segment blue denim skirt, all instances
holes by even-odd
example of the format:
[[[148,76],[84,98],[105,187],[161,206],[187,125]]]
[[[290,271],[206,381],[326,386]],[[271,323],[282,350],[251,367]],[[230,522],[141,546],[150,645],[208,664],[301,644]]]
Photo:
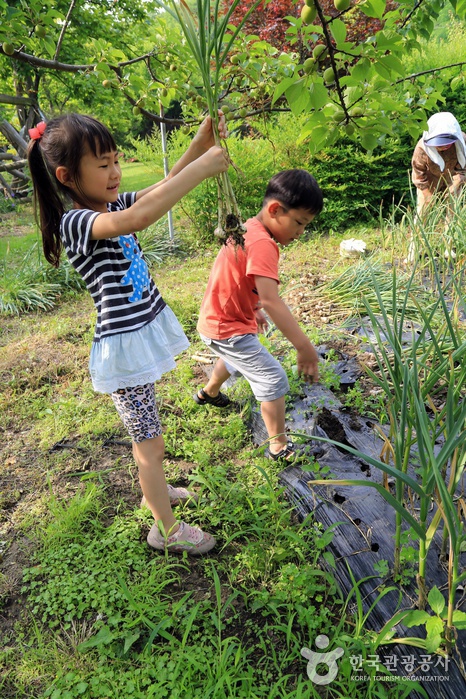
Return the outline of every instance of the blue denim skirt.
[[[165,307],[152,322],[135,331],[110,336],[93,343],[89,363],[89,369],[94,390],[103,393],[112,393],[121,388],[128,388],[153,383],[176,366],[175,357],[189,347],[189,342],[176,316],[169,307]]]

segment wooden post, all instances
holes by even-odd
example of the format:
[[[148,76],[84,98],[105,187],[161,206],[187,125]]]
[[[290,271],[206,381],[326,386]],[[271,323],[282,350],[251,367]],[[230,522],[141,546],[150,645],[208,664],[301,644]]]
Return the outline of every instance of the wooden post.
[[[0,131],[7,139],[12,145],[14,145],[20,156],[25,157],[27,150],[27,143],[20,135],[13,126],[3,119],[4,120],[0,120]]]

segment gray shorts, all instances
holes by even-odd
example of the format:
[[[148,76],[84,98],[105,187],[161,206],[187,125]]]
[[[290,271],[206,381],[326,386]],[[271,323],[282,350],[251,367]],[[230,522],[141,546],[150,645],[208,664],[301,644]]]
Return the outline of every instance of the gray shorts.
[[[233,375],[239,373],[248,381],[256,399],[260,402],[277,400],[288,393],[289,385],[286,373],[281,365],[260,342],[257,334],[247,334],[234,336],[225,340],[214,340],[201,335],[201,338],[211,350],[215,354],[224,360],[228,370]]]

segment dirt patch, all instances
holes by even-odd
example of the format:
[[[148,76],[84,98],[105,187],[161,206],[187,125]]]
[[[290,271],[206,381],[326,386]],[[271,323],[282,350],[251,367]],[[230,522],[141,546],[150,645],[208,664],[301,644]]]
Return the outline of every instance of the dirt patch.
[[[58,382],[60,378],[75,371],[77,363],[85,360],[87,353],[86,348],[77,349],[76,345],[63,339],[53,340],[39,336],[25,338],[17,342],[9,344],[0,355],[0,380],[3,385],[13,387],[17,391],[27,388],[34,390],[45,384],[52,384]]]
[[[24,608],[25,599],[21,592],[23,569],[29,565],[29,557],[32,550],[32,544],[27,538],[21,535],[16,537],[14,531],[9,533],[12,535],[12,543],[3,556],[0,552],[0,626],[2,638],[7,639],[14,634],[14,626],[21,618]],[[0,541],[0,550],[5,542]]]
[[[0,238],[9,236],[20,237],[32,233],[34,229],[34,224],[31,222],[22,224],[18,224],[18,214],[15,210],[11,212],[0,215]]]

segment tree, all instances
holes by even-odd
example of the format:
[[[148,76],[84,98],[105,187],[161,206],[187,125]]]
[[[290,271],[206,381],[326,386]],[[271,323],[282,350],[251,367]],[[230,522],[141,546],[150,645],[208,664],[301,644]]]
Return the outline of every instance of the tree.
[[[363,0],[355,5],[354,0],[335,0],[336,6],[331,10],[330,0],[306,0],[310,5],[302,18],[303,5],[299,4],[283,22],[279,13],[288,11],[287,0],[264,0],[264,10],[277,13],[275,26],[281,30],[288,23],[285,38],[290,50],[285,52],[265,40],[243,33],[238,35],[222,68],[222,101],[229,118],[242,118],[287,109],[296,114],[308,114],[308,119],[298,138],[309,139],[311,149],[317,150],[333,142],[343,133],[373,151],[386,137],[400,132],[400,124],[414,137],[423,130],[427,114],[437,109],[443,98],[433,77],[446,66],[439,65],[423,75],[407,75],[403,63],[403,55],[419,46],[420,39],[431,36],[435,20],[442,8],[449,6],[448,0],[402,0],[394,6],[383,0]],[[40,105],[48,101],[50,113],[59,108],[59,96],[67,109],[72,99],[94,106],[94,111],[106,109],[111,121],[113,101],[103,96],[120,94],[131,104],[136,120],[143,116],[154,123],[160,121],[160,102],[166,109],[175,98],[181,103],[183,119],[170,119],[172,124],[195,123],[205,108],[205,94],[190,52],[167,14],[155,8],[156,3],[103,0],[30,0],[27,5],[16,0],[0,0],[0,48],[2,77],[20,95],[36,94]],[[451,2],[457,17],[463,18],[466,5]],[[270,40],[276,41],[269,21]]]
[[[294,0],[272,0],[268,2],[263,0],[257,4],[256,0],[242,0],[233,14],[232,21],[235,25],[251,8],[255,7],[244,26],[244,30],[251,34],[257,34],[259,38],[268,42],[277,49],[290,51],[291,47],[287,33],[289,22],[288,17],[299,17],[302,5]],[[382,28],[383,20],[363,14],[356,2],[349,10],[345,17],[347,28],[347,39],[353,41],[362,41]],[[336,8],[333,0],[321,0],[320,5],[324,15],[331,18],[341,15],[340,11]],[[387,0],[386,11],[391,11],[395,9],[397,4],[394,0]],[[316,24],[320,24],[320,19],[316,17]]]
[[[286,50],[291,48],[286,35],[287,30],[289,26],[289,22],[286,17],[291,16],[298,17],[300,12],[299,6],[292,0],[278,0],[262,1],[258,3],[253,0],[242,0],[235,10],[232,16],[232,23],[236,25],[239,20],[249,11],[254,8],[247,20],[244,26],[244,31],[250,34],[257,34],[259,38],[266,41],[276,48],[282,50]],[[224,2],[224,6],[228,3]]]

